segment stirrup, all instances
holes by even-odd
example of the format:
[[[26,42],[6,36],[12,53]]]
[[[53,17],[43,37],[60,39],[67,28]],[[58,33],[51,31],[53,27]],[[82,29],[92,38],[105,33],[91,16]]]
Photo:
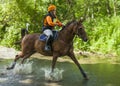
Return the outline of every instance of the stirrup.
[[[49,46],[45,46],[45,51],[51,51],[51,47]]]

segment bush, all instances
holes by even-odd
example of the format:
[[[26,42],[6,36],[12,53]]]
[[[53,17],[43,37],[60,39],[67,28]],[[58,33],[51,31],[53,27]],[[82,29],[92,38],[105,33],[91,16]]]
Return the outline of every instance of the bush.
[[[77,39],[75,45],[80,45],[77,48],[84,50],[92,51],[94,52],[98,51],[96,52],[101,52],[105,54],[108,53],[119,54],[120,52],[119,53],[120,49],[120,38],[119,40],[120,36],[120,17],[118,16],[114,17],[110,17],[112,18],[107,17],[101,18],[103,19],[99,18],[95,19],[95,21],[90,23],[91,22],[87,22],[86,20],[85,25],[87,29],[87,32],[89,36],[89,42],[87,43],[83,43],[78,40]],[[88,29],[87,27],[88,25]]]

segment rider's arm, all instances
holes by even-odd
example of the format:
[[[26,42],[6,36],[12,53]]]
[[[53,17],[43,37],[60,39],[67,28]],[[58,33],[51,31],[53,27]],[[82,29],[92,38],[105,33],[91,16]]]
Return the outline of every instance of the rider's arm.
[[[46,17],[47,23],[51,26],[55,26],[57,24],[53,22],[52,21],[52,20],[50,16],[48,16]]]
[[[58,26],[63,26],[63,24],[57,19],[56,23],[58,23]]]

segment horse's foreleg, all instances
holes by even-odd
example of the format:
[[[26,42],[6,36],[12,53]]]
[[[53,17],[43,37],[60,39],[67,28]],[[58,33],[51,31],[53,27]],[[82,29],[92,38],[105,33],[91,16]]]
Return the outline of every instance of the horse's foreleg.
[[[74,53],[69,53],[69,55],[68,55],[74,62],[78,67],[80,70],[82,74],[85,79],[89,79],[88,78],[86,74],[79,63],[75,57]]]
[[[53,55],[52,66],[52,71],[50,72],[54,72],[55,65],[58,57]]]
[[[58,57],[53,55],[52,65],[52,69],[50,74],[51,78],[54,78],[53,75],[56,62]]]

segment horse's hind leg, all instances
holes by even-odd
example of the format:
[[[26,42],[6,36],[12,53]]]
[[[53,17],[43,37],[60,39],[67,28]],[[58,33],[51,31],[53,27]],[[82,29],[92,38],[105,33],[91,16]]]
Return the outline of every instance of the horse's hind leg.
[[[16,55],[14,60],[11,66],[6,68],[8,69],[7,70],[13,69],[15,67],[17,60],[19,60],[20,57],[21,59],[24,55],[21,53],[17,55]]]
[[[31,55],[35,53],[35,51],[33,51],[29,53],[24,56],[21,62],[23,64],[25,60],[26,59],[30,57]]]

